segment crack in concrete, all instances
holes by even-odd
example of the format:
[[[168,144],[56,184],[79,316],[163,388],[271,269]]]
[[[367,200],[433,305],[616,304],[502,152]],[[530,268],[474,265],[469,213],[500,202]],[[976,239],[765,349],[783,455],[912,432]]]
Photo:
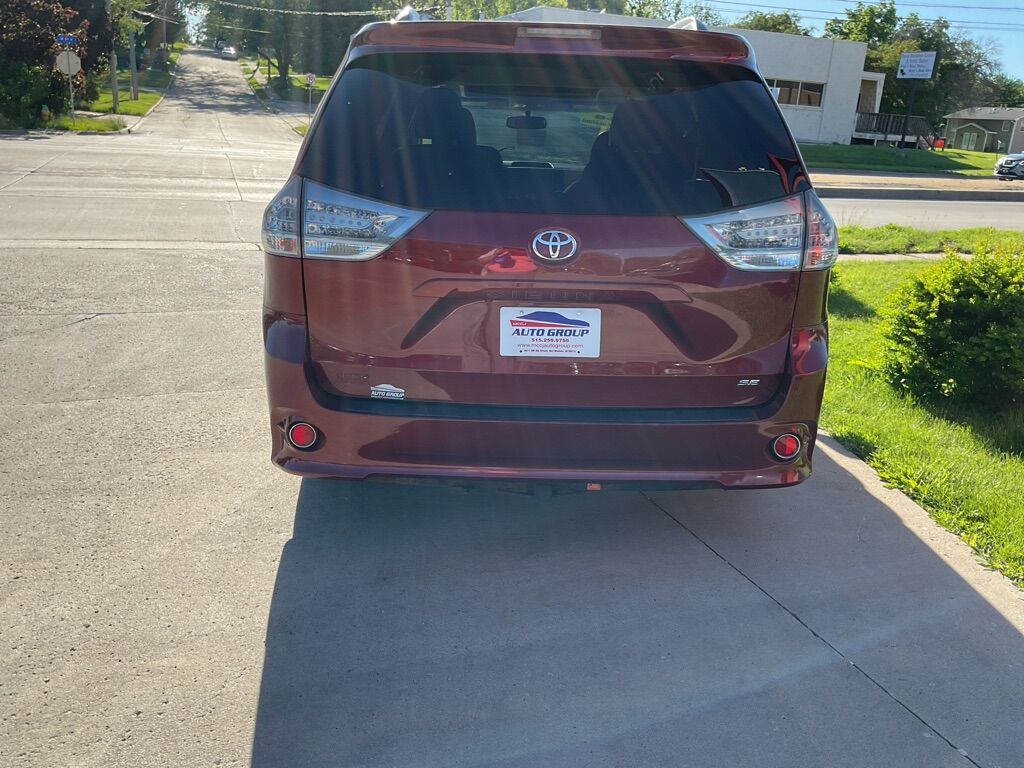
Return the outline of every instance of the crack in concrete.
[[[728,567],[739,575],[787,614],[815,638],[829,648],[833,653],[856,671],[885,695],[976,768],[983,768],[965,750],[961,748],[899,698],[845,653],[814,629],[795,612],[717,550],[648,494],[643,492],[644,497],[657,509],[688,533]]]

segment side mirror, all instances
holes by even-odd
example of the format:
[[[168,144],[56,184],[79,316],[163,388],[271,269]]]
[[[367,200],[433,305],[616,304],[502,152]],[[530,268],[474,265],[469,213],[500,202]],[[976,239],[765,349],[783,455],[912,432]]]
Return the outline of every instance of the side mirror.
[[[546,118],[542,116],[522,115],[514,115],[508,117],[506,121],[506,126],[511,129],[522,130],[541,130],[547,128],[547,122]]]

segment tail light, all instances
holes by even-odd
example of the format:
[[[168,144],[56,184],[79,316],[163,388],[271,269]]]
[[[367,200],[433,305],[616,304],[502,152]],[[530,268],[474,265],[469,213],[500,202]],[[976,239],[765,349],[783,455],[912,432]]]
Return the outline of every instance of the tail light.
[[[406,234],[427,215],[428,211],[413,210],[346,193],[294,176],[268,205],[264,214],[262,236],[264,251],[281,256],[304,256],[313,258],[348,260],[368,260],[377,256]],[[302,208],[300,239],[300,199]]]
[[[753,207],[731,210],[706,216],[681,218],[683,222],[713,251],[726,263],[743,270],[817,270],[830,268],[838,257],[838,237],[835,223],[814,192],[808,191],[792,197]]]
[[[265,210],[263,219],[262,236],[263,248],[267,253],[283,256],[299,256],[298,201],[300,190],[300,177],[292,177],[270,203]]]
[[[302,252],[305,257],[345,260],[368,260],[377,256],[406,234],[427,215],[427,211],[413,210],[350,194],[306,180],[303,186]]]

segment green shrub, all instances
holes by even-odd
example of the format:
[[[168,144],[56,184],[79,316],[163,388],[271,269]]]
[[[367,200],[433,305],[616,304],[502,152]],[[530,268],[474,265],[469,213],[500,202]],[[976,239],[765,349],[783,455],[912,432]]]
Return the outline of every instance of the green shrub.
[[[895,290],[883,313],[884,373],[893,384],[923,399],[947,400],[1002,408],[1024,400],[1024,255],[1004,249],[996,252],[983,250],[968,261],[949,252],[944,260]]]
[[[67,108],[68,100],[66,81],[55,75],[44,67],[6,61],[0,58],[0,115],[11,125],[29,127],[36,125],[40,118],[41,107],[46,104],[54,114]]]

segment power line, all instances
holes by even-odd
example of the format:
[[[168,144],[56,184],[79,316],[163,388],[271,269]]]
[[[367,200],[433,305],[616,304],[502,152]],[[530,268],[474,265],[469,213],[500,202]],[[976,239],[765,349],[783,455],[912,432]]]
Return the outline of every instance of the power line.
[[[712,0],[712,4],[719,5],[719,4],[739,6],[753,10],[758,9],[769,8],[777,10],[807,12],[811,15],[806,18],[822,20],[845,17],[845,12],[787,6],[772,5],[761,3],[741,2],[737,0]],[[943,18],[939,19],[933,19],[917,17],[922,22],[930,23],[944,21],[955,27],[983,31],[1024,31],[1024,24],[1006,24],[998,22],[982,22]],[[828,14],[824,16],[817,16],[812,14]]]
[[[900,6],[904,6],[934,8],[949,8],[968,11],[979,10],[1013,11],[1024,12],[1024,7],[1018,6],[970,6],[962,4],[954,4],[911,2],[898,2],[894,4]],[[860,3],[864,0],[833,0],[837,2],[852,4]]]
[[[319,11],[271,8],[234,2],[227,0],[198,0],[201,4],[210,5],[222,5],[240,9],[287,15],[344,17],[351,16],[392,16],[402,8],[382,9],[372,9],[357,11]],[[425,11],[437,10],[439,6],[421,10]]]

